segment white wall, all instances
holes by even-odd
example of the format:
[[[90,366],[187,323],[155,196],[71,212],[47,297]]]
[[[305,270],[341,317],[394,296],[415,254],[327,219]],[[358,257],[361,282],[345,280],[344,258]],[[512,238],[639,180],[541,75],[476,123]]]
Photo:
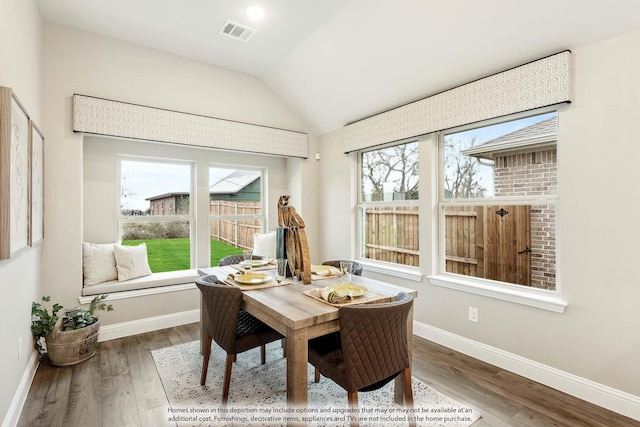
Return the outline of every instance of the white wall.
[[[29,368],[28,363],[33,350],[30,328],[30,302],[39,300],[41,293],[41,277],[40,272],[42,245],[22,251],[15,259],[0,261],[0,310],[3,314],[4,324],[0,329],[0,342],[2,346],[0,353],[0,366],[2,366],[2,381],[0,381],[0,419],[7,423],[15,421],[19,415],[15,406],[21,398],[19,388],[23,375]],[[12,88],[29,113],[40,127],[42,123],[41,88],[42,68],[41,64],[42,44],[42,23],[35,2],[31,0],[6,0],[0,4],[0,14],[2,21],[0,28],[0,85]],[[22,337],[22,358],[18,361],[18,341]]]
[[[297,118],[261,80],[252,76],[204,64],[64,26],[46,22],[44,28],[44,93],[43,104],[48,150],[46,154],[47,204],[45,208],[47,237],[43,257],[43,273],[46,278],[45,290],[66,306],[77,305],[82,282],[81,244],[83,240],[112,240],[111,236],[87,233],[86,239],[83,233],[83,223],[91,224],[94,218],[83,218],[83,176],[90,176],[96,171],[83,171],[83,137],[72,133],[71,96],[76,93],[180,111],[306,132],[307,126]],[[101,315],[105,326],[198,309],[196,290],[113,301],[115,311]],[[297,177],[290,170],[314,168],[312,161],[295,159],[285,161],[263,156],[237,154],[230,157],[233,161],[268,167],[277,163],[280,173],[287,173],[286,179],[274,179],[275,185],[269,201],[269,209],[275,209],[278,192],[292,189],[291,181]],[[93,138],[90,144],[113,143],[137,147],[148,153],[175,152],[176,148],[138,142],[122,143],[112,139]],[[315,200],[303,199],[300,193],[292,192],[294,203],[305,203],[304,208],[312,213],[316,210]],[[94,180],[89,184],[98,190],[108,184]],[[109,159],[105,157],[101,160],[93,157],[91,167]],[[269,228],[276,227],[276,219],[273,215],[269,220]],[[182,157],[190,149],[177,150]],[[314,136],[310,136],[311,145],[315,144]],[[109,174],[114,171],[103,164]]]
[[[417,321],[612,388],[640,397],[640,275],[638,268],[640,229],[635,225],[636,213],[640,208],[640,189],[637,172],[640,155],[637,124],[640,113],[640,52],[640,29],[614,37],[573,50],[575,71],[574,102],[559,113],[559,200],[558,211],[559,233],[558,282],[563,298],[570,303],[565,313],[561,314],[433,286],[425,280],[419,283],[381,275],[384,279],[419,290],[415,314]],[[322,157],[320,175],[325,186],[320,215],[325,242],[322,247],[324,256],[347,256],[352,246],[350,222],[335,219],[351,217],[350,202],[343,194],[346,183],[351,180],[349,160],[342,152],[341,130],[320,137]],[[471,305],[479,308],[480,323],[467,322],[467,309]],[[420,224],[431,224],[435,210],[424,202],[426,218]],[[422,261],[427,265],[432,249],[423,238]],[[421,156],[421,172],[429,169],[430,159]],[[422,181],[423,191],[434,183]]]

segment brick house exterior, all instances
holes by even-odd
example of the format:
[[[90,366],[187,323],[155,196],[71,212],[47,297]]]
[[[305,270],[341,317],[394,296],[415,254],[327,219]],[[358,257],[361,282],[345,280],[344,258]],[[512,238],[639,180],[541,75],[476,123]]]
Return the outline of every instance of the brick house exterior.
[[[168,193],[145,199],[150,201],[150,215],[184,215],[189,213],[189,193]]]
[[[496,197],[513,196],[531,196],[557,194],[557,115],[487,142],[464,152],[468,155],[494,161],[494,185]],[[556,214],[554,205],[539,204],[531,207],[531,286],[544,289],[555,289],[556,265]]]

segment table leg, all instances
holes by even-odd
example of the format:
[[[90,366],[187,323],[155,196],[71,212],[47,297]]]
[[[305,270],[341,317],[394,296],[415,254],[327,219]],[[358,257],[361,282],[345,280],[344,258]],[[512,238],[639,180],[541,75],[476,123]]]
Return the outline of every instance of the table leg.
[[[407,320],[407,340],[409,355],[409,362],[411,367],[412,362],[413,348],[412,350],[413,336],[413,306],[412,304]],[[394,401],[398,404],[404,406],[404,379],[403,375],[398,375],[395,380],[394,389]]]
[[[308,398],[307,392],[308,386],[308,340],[304,330],[293,331],[287,335],[286,341],[287,367],[287,407],[299,410],[307,408]],[[293,412],[288,415],[299,418],[305,415],[299,412]],[[305,423],[297,423],[287,423],[288,426],[292,426],[305,425]]]

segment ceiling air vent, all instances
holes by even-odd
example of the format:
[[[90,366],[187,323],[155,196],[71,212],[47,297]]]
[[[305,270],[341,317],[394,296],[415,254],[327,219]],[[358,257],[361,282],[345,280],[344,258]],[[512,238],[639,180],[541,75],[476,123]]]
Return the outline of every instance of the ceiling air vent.
[[[221,34],[246,42],[255,34],[256,30],[229,20],[225,24],[220,31],[220,35]]]

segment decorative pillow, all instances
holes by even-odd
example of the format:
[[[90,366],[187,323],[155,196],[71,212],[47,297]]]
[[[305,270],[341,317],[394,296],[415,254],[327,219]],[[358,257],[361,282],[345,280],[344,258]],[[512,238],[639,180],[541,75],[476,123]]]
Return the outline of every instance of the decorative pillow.
[[[276,252],[276,235],[275,231],[270,233],[260,234],[261,233],[254,234],[253,243],[253,254],[262,256],[268,258],[275,258]]]
[[[130,246],[114,245],[114,253],[116,262],[116,266],[118,274],[118,281],[121,282],[139,277],[151,275],[152,273],[149,266],[147,256],[146,244],[143,243],[137,246]]]
[[[83,242],[83,267],[84,285],[89,286],[108,281],[118,279],[118,273],[116,267],[113,244],[96,244]]]

